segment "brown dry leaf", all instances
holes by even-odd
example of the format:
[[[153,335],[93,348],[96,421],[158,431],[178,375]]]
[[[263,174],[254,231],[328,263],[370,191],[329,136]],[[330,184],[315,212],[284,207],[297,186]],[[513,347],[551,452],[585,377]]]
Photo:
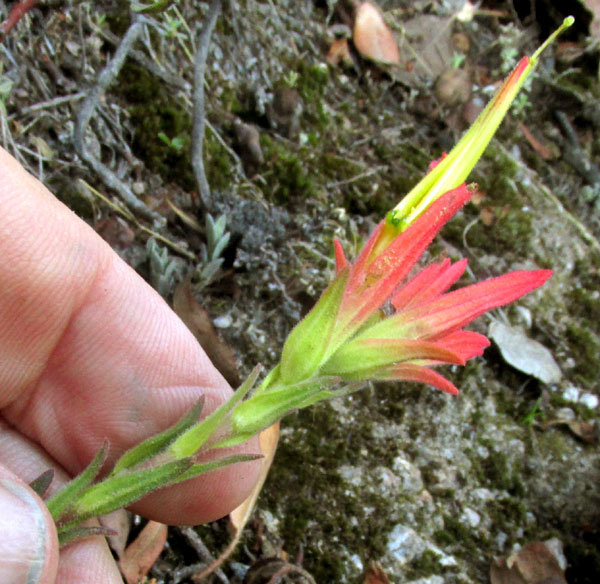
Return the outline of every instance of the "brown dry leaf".
[[[583,0],[583,3],[587,9],[592,13],[593,19],[590,25],[590,31],[591,35],[596,37],[600,36],[600,0]]]
[[[544,582],[551,582],[555,584],[567,584],[564,575],[564,571],[557,553],[562,555],[562,551],[557,551],[550,542],[533,542],[507,557],[496,558],[493,562],[490,571],[491,584],[540,584]]]
[[[200,573],[194,576],[192,580],[200,582],[224,563],[234,550],[242,534],[243,530],[251,515],[266,478],[275,454],[280,432],[279,427],[279,422],[276,423],[262,431],[259,435],[259,439],[260,449],[263,456],[261,460],[261,469],[259,478],[251,494],[235,509],[229,515],[230,523],[233,532],[231,541],[214,562]]]
[[[194,335],[212,362],[232,387],[238,387],[241,383],[233,351],[218,335],[209,315],[205,309],[196,301],[191,282],[189,278],[180,283],[175,290],[173,301],[173,309]]]
[[[231,512],[229,516],[231,524],[236,532],[240,532],[248,521],[266,478],[275,454],[280,432],[279,426],[279,422],[276,423],[262,431],[259,435],[260,450],[263,455],[261,462],[261,470],[259,479],[250,495],[244,502]]]
[[[167,199],[167,202],[172,211],[180,218],[183,223],[199,233],[203,233],[203,229],[198,222],[194,217],[188,214],[174,204],[171,200]]]
[[[420,14],[405,22],[398,22],[397,26],[401,31],[399,49],[405,60],[415,61],[411,76],[400,80],[412,84],[428,84],[430,80],[436,79],[443,73],[452,68],[452,58],[456,51],[452,39],[452,19],[442,17],[430,14]]]
[[[136,584],[146,576],[152,566],[163,551],[167,536],[168,529],[166,525],[153,521],[149,521],[134,541],[126,549],[119,563],[120,570],[127,584]]]
[[[116,553],[119,560],[123,557],[130,531],[131,522],[128,513],[125,509],[120,509],[98,518],[100,523],[103,527],[113,530],[116,534],[107,536],[107,540],[111,549]]]
[[[495,220],[495,213],[492,207],[487,206],[482,208],[480,212],[480,218],[484,225],[489,226],[493,224]]]
[[[537,140],[527,126],[523,123],[520,123],[520,128],[523,134],[529,143],[532,147],[543,159],[548,160],[555,158],[555,157],[552,151],[538,140]]]
[[[390,584],[390,580],[381,567],[376,563],[371,563],[368,567],[365,574],[365,578],[362,584]]]
[[[345,65],[352,65],[352,60],[348,43],[347,38],[340,38],[338,39],[334,39],[331,44],[326,59],[327,63],[335,67],[340,64]]]
[[[396,65],[400,64],[400,55],[397,43],[391,31],[385,23],[379,10],[372,4],[368,2],[362,2],[357,9],[354,23],[353,34],[353,41],[358,51],[364,56],[377,62],[387,64],[392,64]]]
[[[593,444],[598,441],[598,433],[595,426],[588,422],[581,420],[574,420],[566,423],[572,433],[584,441],[588,443]]]

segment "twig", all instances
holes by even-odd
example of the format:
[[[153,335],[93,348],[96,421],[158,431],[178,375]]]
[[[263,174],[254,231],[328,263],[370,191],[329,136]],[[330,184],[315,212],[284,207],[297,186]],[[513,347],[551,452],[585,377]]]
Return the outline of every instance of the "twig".
[[[312,575],[302,568],[298,566],[291,564],[286,564],[275,573],[269,580],[267,584],[278,584],[285,575],[292,574],[297,574],[302,576],[310,584],[316,584],[316,583]]]
[[[107,167],[90,153],[85,146],[85,132],[104,92],[118,75],[133,45],[142,31],[142,22],[135,18],[118,47],[113,58],[102,71],[99,76],[96,84],[89,92],[77,116],[73,137],[74,145],[78,155],[96,172],[107,187],[113,189],[133,209],[145,218],[154,221],[164,221],[162,217],[152,211],[141,201],[135,195],[128,186],[124,183]]]
[[[213,564],[214,558],[210,552],[196,532],[192,527],[180,527],[179,531],[184,536],[191,547],[193,547],[202,561],[202,563],[187,567],[177,571],[175,582],[177,582],[184,578],[188,578],[199,572],[205,568],[207,564]],[[223,584],[230,584],[228,579],[221,569],[217,569],[214,573]]]
[[[180,77],[162,68],[149,58],[141,51],[133,49],[129,52],[131,57],[151,73],[168,84],[178,88],[186,90],[187,82]],[[119,38],[113,33],[97,26],[90,21],[89,26],[103,38],[108,42],[114,46],[118,46],[119,42]]]
[[[45,109],[49,109],[74,101],[78,101],[86,96],[86,92],[79,92],[68,95],[57,97],[46,101],[40,102],[24,108],[20,111],[22,115],[26,115]]]
[[[124,204],[117,205],[82,179],[80,177],[79,181],[87,190],[106,204],[114,211],[121,215],[126,219],[131,222],[142,231],[169,247],[176,252],[192,261],[196,261],[197,257],[192,253],[185,249],[181,246],[162,235],[143,225],[127,207],[121,206]]]
[[[580,145],[576,132],[570,123],[566,114],[560,111],[554,111],[555,117],[559,124],[565,137],[566,142],[566,146],[563,152],[563,159],[578,172],[583,179],[590,185],[600,185],[600,169],[593,163],[589,159],[588,155]]]
[[[205,106],[204,81],[207,57],[211,34],[221,9],[221,0],[212,0],[207,17],[204,22],[198,41],[196,49],[194,73],[192,150],[192,165],[199,191],[200,200],[205,212],[211,208],[211,197],[210,188],[205,173],[203,159],[203,144],[205,125]]]
[[[0,26],[0,42],[4,41],[6,35],[12,30],[25,14],[35,7],[37,0],[22,0],[15,5],[14,5],[5,21]]]
[[[330,189],[331,188],[353,183],[362,179],[378,173],[382,171],[387,169],[387,166],[383,165],[385,166],[380,166],[370,169],[352,177],[351,178],[338,181],[333,181],[326,184],[326,188]]]

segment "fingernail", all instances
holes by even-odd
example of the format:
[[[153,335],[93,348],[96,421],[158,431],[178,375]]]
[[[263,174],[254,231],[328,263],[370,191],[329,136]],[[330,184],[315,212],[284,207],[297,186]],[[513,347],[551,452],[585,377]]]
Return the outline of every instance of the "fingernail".
[[[32,492],[25,486],[9,479],[0,479],[0,582],[14,584],[36,584],[40,581],[46,557],[47,528],[44,514]]]

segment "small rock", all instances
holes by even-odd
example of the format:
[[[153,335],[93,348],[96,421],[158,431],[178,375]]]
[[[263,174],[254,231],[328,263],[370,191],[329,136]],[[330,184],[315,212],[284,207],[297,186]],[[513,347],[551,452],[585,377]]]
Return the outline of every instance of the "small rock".
[[[427,577],[416,579],[418,580],[413,580],[406,584],[444,584],[444,580],[441,576],[435,575]]]
[[[589,393],[584,393],[579,399],[579,403],[590,409],[596,409],[599,403],[599,399],[596,395]]]
[[[478,526],[481,521],[481,517],[477,512],[470,508],[465,508],[461,517],[468,525],[474,528]]]
[[[556,414],[556,418],[564,422],[574,421],[576,417],[575,412],[570,408],[564,407],[557,410]]]
[[[401,457],[394,457],[392,470],[400,476],[402,483],[402,491],[406,493],[412,493],[417,494],[421,492],[424,487],[420,471],[417,467],[407,460]]]
[[[222,329],[229,328],[232,324],[232,319],[230,315],[222,315],[213,319],[213,323],[216,328],[220,328]]]
[[[388,538],[387,549],[395,561],[402,565],[406,564],[416,557],[421,555],[425,551],[427,547],[422,538],[412,529],[406,526],[400,524],[395,526],[393,530],[389,533]]]
[[[137,196],[139,196],[143,195],[146,189],[146,186],[144,182],[140,181],[137,181],[133,183],[132,188],[133,193]]]
[[[570,386],[563,392],[562,397],[565,400],[572,403],[577,403],[579,400],[579,395],[580,393],[578,387]]]

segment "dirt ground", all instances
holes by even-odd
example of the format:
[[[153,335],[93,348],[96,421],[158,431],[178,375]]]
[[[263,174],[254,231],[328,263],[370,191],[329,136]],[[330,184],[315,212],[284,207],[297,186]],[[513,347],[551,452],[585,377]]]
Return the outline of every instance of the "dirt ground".
[[[201,191],[192,163],[194,56],[210,3],[181,0],[165,11],[133,18],[127,0],[39,2],[7,35],[0,49],[0,126],[2,145],[89,224],[169,301],[183,278],[191,275],[196,298],[207,311],[223,342],[213,355],[232,384],[261,362],[267,369],[276,363],[285,335],[314,302],[333,273],[332,240],[338,238],[353,257],[372,227],[426,171],[429,163],[451,148],[520,56],[531,53],[570,11],[577,24],[550,48],[470,179],[479,185],[480,195],[448,224],[423,260],[439,255],[470,260],[465,284],[515,269],[552,268],[555,276],[545,286],[516,304],[479,319],[472,328],[496,340],[484,356],[447,374],[462,391],[456,398],[413,384],[384,384],[290,416],[283,423],[278,455],[239,548],[210,582],[421,583],[542,582],[489,572],[496,559],[530,543],[552,540],[564,565],[549,575],[572,584],[600,581],[600,458],[598,454],[600,339],[600,165],[599,9],[594,1],[511,0],[480,3],[470,14],[461,0],[385,0],[379,4],[400,48],[400,65],[391,67],[365,60],[350,40],[341,58],[331,47],[351,35],[354,11],[352,1],[231,0],[224,2],[208,46],[205,76],[205,137],[202,158],[209,190]],[[148,575],[157,582],[191,581],[181,569],[202,560],[182,533],[172,528],[166,548]],[[196,530],[214,557],[228,544],[226,519]],[[106,84],[101,74],[129,34],[132,41],[121,67]],[[225,218],[229,238],[220,250],[205,213]],[[536,566],[551,563],[534,545]],[[0,15],[5,18],[11,3],[0,1]]]

